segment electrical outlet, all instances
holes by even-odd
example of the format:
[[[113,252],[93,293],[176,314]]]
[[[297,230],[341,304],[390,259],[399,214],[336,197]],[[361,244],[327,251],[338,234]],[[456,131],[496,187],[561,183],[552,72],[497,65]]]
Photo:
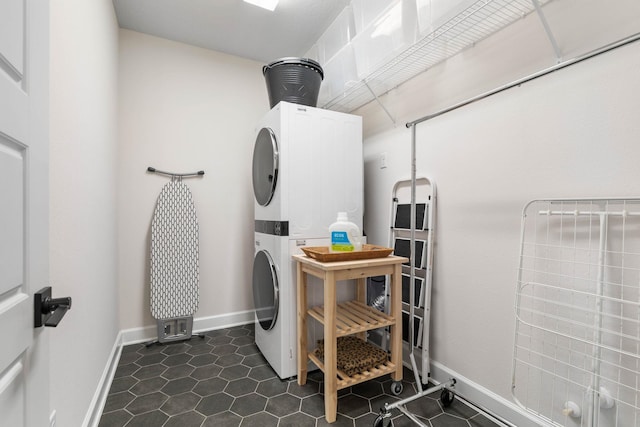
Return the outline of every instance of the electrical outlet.
[[[387,154],[388,153],[384,152],[380,154],[380,158],[379,159],[380,161],[379,165],[380,169],[388,168],[387,167]]]

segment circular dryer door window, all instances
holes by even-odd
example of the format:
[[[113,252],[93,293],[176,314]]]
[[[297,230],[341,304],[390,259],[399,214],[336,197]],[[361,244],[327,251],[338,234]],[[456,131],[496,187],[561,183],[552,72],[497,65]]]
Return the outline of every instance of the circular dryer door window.
[[[254,148],[253,157],[253,188],[256,201],[262,206],[267,206],[275,193],[278,170],[278,149],[275,135],[271,129],[267,128],[262,128],[257,136]]]
[[[265,330],[269,330],[273,328],[277,319],[279,300],[279,291],[278,280],[275,266],[270,255],[266,251],[262,250],[255,255],[253,270],[253,294],[256,316],[261,327]]]

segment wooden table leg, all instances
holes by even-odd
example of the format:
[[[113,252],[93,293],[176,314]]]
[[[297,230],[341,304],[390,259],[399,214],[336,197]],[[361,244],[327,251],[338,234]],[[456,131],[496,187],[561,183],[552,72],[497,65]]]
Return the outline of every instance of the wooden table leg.
[[[334,272],[330,271],[326,273],[324,284],[324,346],[325,402],[325,415],[327,423],[332,423],[336,421],[337,407],[337,365],[336,330],[336,284]]]
[[[356,279],[356,300],[364,304],[366,304],[366,278],[360,278]]]
[[[302,270],[302,264],[298,262],[297,267],[297,336],[299,337],[298,342],[297,360],[298,378],[298,384],[302,385],[306,384],[307,374],[307,295],[307,275]]]
[[[367,304],[366,295],[366,286],[367,278],[357,278],[356,281],[356,301],[366,305]],[[358,334],[357,333],[357,337],[365,341],[366,341],[367,337],[367,332],[363,332]]]
[[[390,328],[391,352],[391,361],[396,367],[395,372],[391,374],[392,379],[396,381],[402,380],[403,373],[402,352],[402,323],[401,270],[401,264],[395,264],[391,279],[390,302],[391,312],[390,314],[396,321],[395,325]]]

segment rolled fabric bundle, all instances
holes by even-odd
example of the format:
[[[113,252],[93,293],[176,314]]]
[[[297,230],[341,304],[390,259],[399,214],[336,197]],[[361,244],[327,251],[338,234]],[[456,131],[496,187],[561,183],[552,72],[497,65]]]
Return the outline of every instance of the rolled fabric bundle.
[[[388,361],[388,356],[387,352],[376,346],[360,339],[354,336],[346,336],[337,338],[337,369],[343,372],[349,376],[355,375],[371,369]],[[316,352],[317,357],[324,361],[324,340],[318,340]]]

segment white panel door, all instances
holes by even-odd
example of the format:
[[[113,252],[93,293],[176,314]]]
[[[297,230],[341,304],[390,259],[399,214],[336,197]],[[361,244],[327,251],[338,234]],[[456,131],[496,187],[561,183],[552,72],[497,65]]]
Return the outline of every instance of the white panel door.
[[[0,355],[0,425],[13,426],[41,427],[49,425],[49,389],[48,338],[44,328],[34,329],[33,294],[48,283],[48,55],[49,7],[48,0],[0,0],[0,323],[3,327]]]

